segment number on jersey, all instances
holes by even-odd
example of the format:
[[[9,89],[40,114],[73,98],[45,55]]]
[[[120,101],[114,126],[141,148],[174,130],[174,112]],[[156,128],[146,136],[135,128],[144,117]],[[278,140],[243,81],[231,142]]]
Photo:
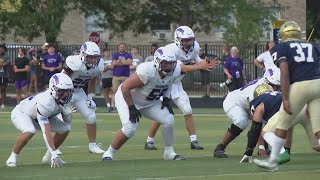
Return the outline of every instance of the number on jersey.
[[[163,88],[165,89],[153,89],[150,93],[146,98],[146,99],[151,101],[156,100],[157,100],[166,93],[166,92],[168,88]]]

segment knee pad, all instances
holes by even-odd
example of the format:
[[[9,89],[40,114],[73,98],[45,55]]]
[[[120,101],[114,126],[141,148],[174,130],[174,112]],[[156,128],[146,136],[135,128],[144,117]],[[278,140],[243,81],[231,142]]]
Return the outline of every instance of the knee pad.
[[[64,125],[61,129],[60,127],[59,131],[58,131],[55,133],[62,134],[68,132],[71,130],[71,126],[68,124]]]
[[[121,129],[121,130],[126,137],[129,138],[133,137],[135,133],[138,126],[138,123],[126,123],[128,124],[124,124],[122,128]]]
[[[87,125],[88,124],[96,124],[96,114],[94,113],[90,113],[89,115],[85,117]]]
[[[192,114],[192,110],[189,99],[183,98],[181,97],[176,100],[174,100],[174,101],[178,108],[182,111],[183,115],[190,115]]]
[[[235,121],[234,124],[234,125],[242,130],[246,129],[248,125],[248,120],[237,120],[239,121]]]
[[[237,137],[243,130],[235,125],[233,123],[228,129],[228,130],[233,136]]]

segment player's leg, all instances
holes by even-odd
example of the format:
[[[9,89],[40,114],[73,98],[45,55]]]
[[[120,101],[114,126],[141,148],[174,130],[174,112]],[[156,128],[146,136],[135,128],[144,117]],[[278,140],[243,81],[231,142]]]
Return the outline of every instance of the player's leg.
[[[307,108],[308,106],[308,111],[310,115],[310,118],[311,122],[313,131],[317,141],[318,141],[318,145],[313,146],[313,149],[316,151],[320,152],[320,118],[319,108],[320,106],[320,99],[315,99],[310,102],[309,101]]]
[[[72,98],[73,98],[72,102],[76,109],[83,117],[86,121],[87,137],[88,135],[89,145],[89,151],[93,153],[102,153],[104,152],[96,142],[96,118],[95,109],[92,109],[88,107],[86,98],[88,98],[83,90],[78,90],[78,91],[74,93]]]
[[[139,123],[132,123],[129,119],[129,109],[127,104],[124,99],[121,91],[119,90],[115,95],[116,106],[118,111],[119,116],[122,124],[122,128],[117,131],[115,136],[112,141],[112,142],[107,151],[105,151],[102,157],[102,161],[108,161],[113,159],[113,157],[117,150],[119,150],[126,142],[129,138],[133,137],[137,129]]]
[[[11,115],[11,120],[14,125],[21,133],[18,137],[12,150],[12,152],[10,156],[6,162],[6,166],[9,167],[16,167],[17,162],[19,154],[23,148],[33,136],[35,134],[36,130],[33,123],[31,118],[25,114],[15,108],[12,112]]]
[[[173,101],[182,112],[185,118],[185,121],[186,127],[188,131],[191,145],[191,149],[201,150],[204,149],[198,142],[197,138],[195,125],[192,113],[192,109],[191,107],[189,98],[187,94],[184,90],[181,83],[180,82],[178,88],[179,94],[179,98],[176,98],[172,99]]]
[[[216,147],[214,151],[214,157],[219,158],[224,158],[228,156],[225,153],[225,149],[229,144],[231,142],[242,133],[243,130],[247,127],[248,123],[248,116],[247,112],[243,107],[236,105],[234,105],[230,108],[225,108],[229,105],[226,104],[227,97],[226,99],[223,104],[224,104],[224,108],[227,115],[229,119],[230,119],[234,122],[229,127],[225,133],[223,138],[219,144]]]
[[[150,107],[142,109],[141,110],[141,114],[142,112],[143,116],[149,119],[156,121],[161,124],[161,130],[165,147],[165,149],[163,157],[165,160],[183,160],[184,158],[180,155],[179,155],[175,152],[173,147],[174,137],[174,119],[173,115],[169,113],[168,109],[166,108],[161,109],[162,104],[161,101],[156,101],[155,104]]]
[[[157,121],[152,121],[151,125],[148,131],[148,135],[147,140],[145,143],[145,147],[143,148],[146,150],[157,150],[157,149],[154,143],[154,138],[160,126],[160,123],[156,122]]]

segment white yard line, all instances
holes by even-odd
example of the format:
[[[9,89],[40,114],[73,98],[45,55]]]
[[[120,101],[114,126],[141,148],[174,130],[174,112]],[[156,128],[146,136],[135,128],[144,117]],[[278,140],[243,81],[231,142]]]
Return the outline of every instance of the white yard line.
[[[254,176],[258,175],[273,174],[293,173],[310,172],[320,172],[320,170],[296,170],[294,171],[270,172],[259,172],[251,173],[253,172],[247,173],[243,173],[225,174],[208,175],[190,176],[178,176],[166,177],[148,178],[136,178],[136,180],[161,180],[178,179],[195,178],[206,178],[206,179],[214,177],[220,177],[235,176],[250,175]]]

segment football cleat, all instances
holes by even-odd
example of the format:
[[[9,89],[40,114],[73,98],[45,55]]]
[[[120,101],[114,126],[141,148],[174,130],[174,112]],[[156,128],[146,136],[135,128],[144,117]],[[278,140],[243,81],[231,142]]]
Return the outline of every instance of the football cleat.
[[[102,145],[101,143],[97,144],[91,144],[93,145],[89,144],[89,152],[93,153],[97,153],[100,154],[106,152],[104,151],[100,148]]]
[[[184,160],[186,159],[182,156],[175,153],[171,154],[165,153],[163,157],[164,160]]]
[[[214,157],[217,158],[227,158],[227,153],[226,155],[225,150],[220,147],[220,143],[219,146],[218,144],[214,151]]]
[[[279,159],[278,164],[280,165],[286,163],[290,161],[290,153],[289,155],[288,151],[286,151],[284,152],[279,155]]]
[[[258,166],[262,168],[267,169],[269,171],[274,172],[278,170],[279,168],[278,163],[273,161],[268,160],[270,159],[266,160],[263,160],[253,159],[253,163],[254,163]]]
[[[17,162],[11,159],[8,159],[6,162],[6,166],[9,167],[17,167],[16,163]]]
[[[148,142],[146,142],[145,145],[144,149],[147,150],[157,150],[157,149],[154,144],[154,142],[150,141]]]
[[[111,157],[103,157],[102,160],[102,162],[109,162],[113,160]]]
[[[192,141],[191,144],[191,149],[199,150],[203,150],[204,148],[197,142],[199,141]]]

